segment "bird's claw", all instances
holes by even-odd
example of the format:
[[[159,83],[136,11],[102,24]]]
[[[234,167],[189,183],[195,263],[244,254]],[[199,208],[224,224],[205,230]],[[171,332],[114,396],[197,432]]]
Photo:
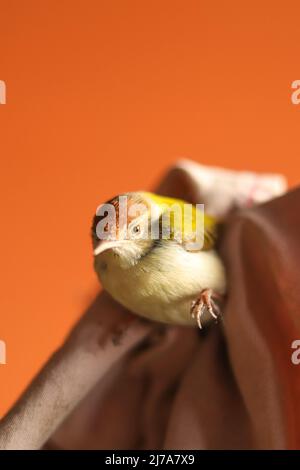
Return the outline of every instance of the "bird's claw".
[[[220,309],[216,302],[213,300],[213,296],[215,296],[214,292],[210,289],[204,289],[200,294],[199,298],[191,303],[191,310],[190,310],[192,318],[196,319],[199,327],[201,330],[202,328],[201,318],[206,310],[208,311],[213,318],[217,321],[221,313]]]

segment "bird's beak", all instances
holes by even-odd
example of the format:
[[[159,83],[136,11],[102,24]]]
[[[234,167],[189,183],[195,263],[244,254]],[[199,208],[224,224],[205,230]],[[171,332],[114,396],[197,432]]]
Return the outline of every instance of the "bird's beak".
[[[119,247],[123,245],[129,241],[127,240],[101,240],[98,244],[94,250],[94,256],[96,256],[105,251],[112,248]]]

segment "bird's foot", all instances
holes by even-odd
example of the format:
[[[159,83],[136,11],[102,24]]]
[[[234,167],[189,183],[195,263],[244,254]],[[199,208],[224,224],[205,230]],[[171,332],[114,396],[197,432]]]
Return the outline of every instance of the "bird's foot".
[[[216,293],[211,289],[202,290],[198,299],[192,302],[191,306],[191,310],[190,310],[192,318],[196,318],[199,328],[202,329],[201,319],[206,309],[215,321],[217,321],[221,313],[220,309],[216,302],[214,301],[213,297],[222,299],[222,296]]]

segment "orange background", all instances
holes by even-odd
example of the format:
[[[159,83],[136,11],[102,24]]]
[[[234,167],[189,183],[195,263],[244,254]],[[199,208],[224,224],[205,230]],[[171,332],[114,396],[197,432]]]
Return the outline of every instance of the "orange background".
[[[290,185],[299,184],[299,140],[300,106],[291,104],[291,83],[300,78],[300,5],[298,1],[219,1],[115,0],[105,1],[83,0],[0,0],[0,78],[7,84],[7,104],[0,106],[1,269],[0,336],[7,344],[7,365],[0,365],[0,416],[4,413],[48,356],[58,345],[97,288],[97,282],[93,272],[89,231],[92,216],[98,204],[116,193],[153,186],[164,170],[179,157],[185,156],[207,164],[217,164],[239,169],[281,172],[288,177]]]

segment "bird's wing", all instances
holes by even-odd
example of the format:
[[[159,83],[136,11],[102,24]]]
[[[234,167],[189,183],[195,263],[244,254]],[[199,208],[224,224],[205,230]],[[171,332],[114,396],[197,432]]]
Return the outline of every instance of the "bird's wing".
[[[167,226],[169,230],[169,238],[177,241],[188,251],[193,251],[208,250],[212,249],[215,245],[217,237],[217,231],[218,223],[217,219],[203,212],[197,205],[178,199],[160,196],[152,193],[147,193],[148,198],[155,204],[160,207],[160,222],[163,226]],[[180,209],[178,213],[176,207]]]

